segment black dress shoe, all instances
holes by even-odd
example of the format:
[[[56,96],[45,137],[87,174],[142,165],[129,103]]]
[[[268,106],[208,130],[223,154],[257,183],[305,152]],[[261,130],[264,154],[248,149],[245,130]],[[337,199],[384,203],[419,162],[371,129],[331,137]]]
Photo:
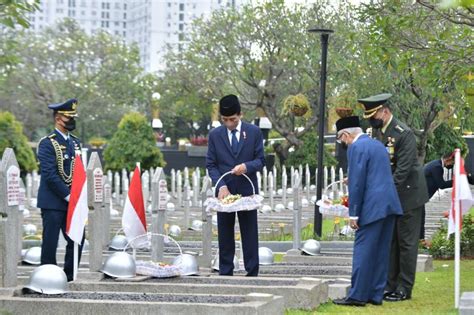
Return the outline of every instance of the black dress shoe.
[[[411,299],[411,296],[408,295],[402,291],[397,291],[385,297],[384,298],[385,301],[392,302],[402,301],[406,300]]]
[[[382,303],[384,302],[380,301],[369,300],[368,304],[369,303],[373,305],[378,306],[382,305]]]
[[[361,301],[354,300],[354,299],[347,298],[343,298],[341,299],[337,299],[333,300],[333,303],[337,305],[352,306],[356,306],[361,307],[366,305],[366,303]]]

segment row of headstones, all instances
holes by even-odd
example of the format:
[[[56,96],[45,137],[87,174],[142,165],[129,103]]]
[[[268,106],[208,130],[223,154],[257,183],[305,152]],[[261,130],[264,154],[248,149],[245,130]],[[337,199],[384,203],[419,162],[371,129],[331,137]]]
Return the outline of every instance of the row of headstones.
[[[0,287],[15,287],[17,283],[17,266],[21,256],[22,242],[22,223],[25,198],[25,191],[23,181],[20,176],[20,170],[13,149],[7,148],[4,152],[0,166],[0,283]],[[89,253],[90,257],[90,269],[97,272],[102,264],[102,251],[104,243],[108,244],[109,238],[108,232],[110,221],[110,216],[106,210],[110,201],[110,187],[107,178],[103,176],[102,168],[97,153],[93,153],[87,168],[88,207],[89,205],[88,231],[90,243]]]
[[[269,199],[270,206],[273,208],[275,196],[281,197],[283,205],[286,205],[288,195],[292,194],[292,190],[287,187],[293,187],[297,173],[302,178],[301,183],[304,189],[308,202],[316,190],[317,183],[317,168],[312,174],[308,165],[304,167],[301,165],[297,168],[291,167],[288,176],[287,168],[283,165],[280,177],[278,179],[279,172],[275,165],[269,172],[265,166],[262,173],[257,172],[258,189],[262,195]],[[201,175],[201,170],[198,168],[194,169],[190,177],[190,172],[187,167],[181,171],[172,169],[170,173],[170,186],[171,196],[175,199],[175,203],[169,204],[170,208],[175,207],[179,208],[196,207],[200,207],[203,201],[200,197],[199,193],[201,185],[202,180]],[[113,188],[113,203],[121,208],[124,205],[133,173],[123,169],[121,173],[117,172],[108,171],[106,175],[108,182]],[[347,193],[346,189],[341,181],[335,182],[343,177],[343,169],[323,167],[323,190],[333,197]],[[37,194],[40,180],[40,176],[35,171],[26,176],[26,199],[28,205],[33,204]],[[152,176],[149,175],[154,173],[154,168],[150,168],[142,173],[142,184],[145,206],[148,209],[151,196],[151,188]],[[315,183],[311,185],[311,175],[314,174]],[[205,176],[208,176],[207,169]]]
[[[20,212],[22,200],[20,171],[13,149],[5,149],[0,166],[0,270],[0,287],[11,287],[16,286],[17,263],[20,259],[22,246],[21,231],[22,217]],[[110,239],[110,218],[109,211],[111,199],[111,187],[108,176],[104,176],[99,156],[93,152],[87,165],[87,180],[89,215],[88,221],[89,257],[89,271],[100,271],[103,259],[103,250],[108,246]],[[153,261],[162,261],[164,254],[164,237],[167,211],[168,191],[168,184],[162,168],[156,168],[151,177],[151,233],[149,237],[151,242],[151,252]],[[203,203],[202,208],[202,246],[204,259],[210,268],[212,257],[212,213],[208,212]],[[293,208],[294,248],[300,245],[301,215],[300,195],[302,191],[301,177],[296,171],[293,186],[293,193],[296,197]],[[209,177],[205,176],[201,181],[200,199],[204,200],[213,196],[212,183]]]
[[[257,172],[257,181],[258,189],[266,198],[270,199],[270,204],[273,205],[272,199],[277,196],[281,197],[283,204],[286,204],[287,196],[292,194],[292,190],[287,188],[295,186],[294,185],[297,174],[305,179],[300,181],[302,187],[304,182],[304,189],[307,200],[311,200],[311,196],[315,194],[317,177],[317,168],[314,173],[315,184],[310,183],[312,174],[308,165],[306,165],[303,172],[303,166],[301,165],[296,169],[292,166],[287,176],[287,168],[283,165],[280,180],[278,180],[278,171],[275,165],[271,171],[264,167],[262,173]],[[176,207],[180,208],[187,207],[200,207],[203,201],[198,193],[202,184],[201,171],[198,167],[190,174],[188,167],[183,170],[177,170],[172,169],[170,173],[170,195],[176,200]],[[333,197],[347,193],[346,189],[341,181],[336,181],[343,178],[343,169],[330,168],[326,167],[323,170],[323,189]],[[109,181],[114,183],[114,199],[116,205],[123,205],[125,199],[128,191],[129,183],[133,173],[127,176],[127,170],[122,170],[122,176],[117,171],[114,175],[110,170],[107,174]],[[155,173],[152,167],[149,171],[145,170],[142,174],[142,185],[146,205],[150,198],[151,179],[150,174]],[[207,170],[204,176],[208,176]]]
[[[8,147],[3,154],[0,166],[0,287],[15,287],[17,283],[17,266],[21,256],[22,242],[22,220],[21,209],[22,199],[20,169],[13,150]],[[108,246],[110,239],[110,218],[109,211],[111,199],[111,187],[108,176],[104,176],[98,153],[93,152],[87,165],[87,181],[89,214],[88,221],[89,257],[89,270],[95,272],[100,270],[103,260],[103,250]],[[157,261],[162,260],[164,253],[164,239],[161,235],[165,232],[167,192],[167,183],[162,167],[154,170],[151,182],[151,231],[154,235],[151,239],[151,246],[152,260]],[[203,233],[208,236],[203,238],[204,254],[208,255],[209,267],[211,262],[212,217],[203,210]],[[204,181],[203,193],[207,195],[211,185],[209,181]]]

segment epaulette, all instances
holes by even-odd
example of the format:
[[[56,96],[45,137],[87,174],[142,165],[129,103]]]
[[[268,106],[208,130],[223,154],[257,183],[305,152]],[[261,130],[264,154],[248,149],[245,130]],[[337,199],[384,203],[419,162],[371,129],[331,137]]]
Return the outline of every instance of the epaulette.
[[[54,133],[52,134],[51,134],[47,136],[45,136],[41,138],[40,139],[38,142],[38,144],[36,148],[37,154],[38,155],[39,146],[42,141],[47,138],[52,139],[57,135]]]
[[[69,133],[70,136],[74,138],[79,140],[79,138],[73,134],[71,133]]]
[[[399,125],[397,124],[395,127],[395,129],[401,133],[402,133],[406,130],[404,129]]]
[[[57,135],[53,133],[54,134],[51,134],[47,136],[45,136],[41,138],[40,139],[38,142],[38,146],[44,139],[48,138],[52,139]]]

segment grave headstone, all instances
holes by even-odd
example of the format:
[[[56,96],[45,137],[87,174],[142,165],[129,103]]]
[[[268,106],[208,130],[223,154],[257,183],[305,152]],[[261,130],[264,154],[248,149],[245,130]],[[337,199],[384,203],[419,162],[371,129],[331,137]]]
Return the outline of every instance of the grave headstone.
[[[103,188],[102,179],[103,179],[101,163],[97,152],[92,152],[87,169],[87,181],[89,212],[88,228],[90,244],[89,255],[89,271],[96,272],[100,270],[102,264],[103,236],[102,230],[104,225],[103,214],[104,210],[102,206],[103,198]]]
[[[18,244],[21,237],[21,233],[22,229],[19,229],[18,224],[20,212],[19,213],[20,193],[20,170],[13,149],[7,147],[3,154],[0,166],[0,270],[0,287],[16,287],[17,281]]]
[[[166,214],[167,196],[168,194],[166,177],[162,168],[158,167],[155,171],[152,181],[152,232],[155,234],[165,234]],[[164,240],[163,236],[156,235],[152,235],[151,241],[152,249],[152,260],[156,262],[163,260],[164,254]]]

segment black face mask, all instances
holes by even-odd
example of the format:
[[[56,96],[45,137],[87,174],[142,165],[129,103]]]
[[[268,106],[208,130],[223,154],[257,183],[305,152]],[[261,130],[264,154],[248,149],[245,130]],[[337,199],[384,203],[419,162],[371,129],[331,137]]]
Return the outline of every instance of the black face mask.
[[[445,168],[448,169],[453,169],[454,165],[445,165]]]
[[[348,148],[348,144],[346,144],[346,143],[341,141],[340,146],[341,144],[341,148],[344,150],[347,150]]]
[[[382,119],[370,118],[369,122],[372,127],[373,128],[377,129],[381,129],[383,126],[383,121]]]
[[[66,122],[63,121],[65,124],[64,128],[69,131],[72,131],[76,129],[76,121],[72,118],[70,119]]]

